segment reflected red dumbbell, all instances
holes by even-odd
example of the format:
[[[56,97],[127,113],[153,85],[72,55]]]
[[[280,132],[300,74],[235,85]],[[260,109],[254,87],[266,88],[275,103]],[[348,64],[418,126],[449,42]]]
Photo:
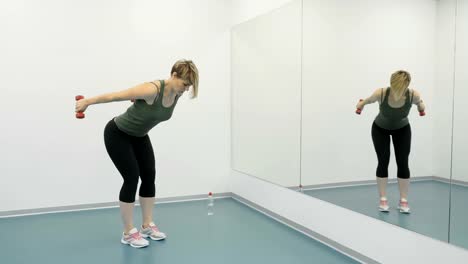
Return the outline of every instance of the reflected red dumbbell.
[[[82,112],[77,112],[76,114],[76,118],[81,119],[85,118],[85,114]],[[84,96],[80,95],[76,95],[78,96],[75,96],[75,100],[78,101],[84,99]]]
[[[358,108],[356,110],[356,114],[360,115],[362,111],[362,109]],[[360,99],[359,102],[363,101],[363,99]]]
[[[424,110],[423,111],[419,111],[419,115],[421,116],[425,116],[426,114]]]
[[[135,102],[135,99],[133,99],[129,100],[133,103]]]

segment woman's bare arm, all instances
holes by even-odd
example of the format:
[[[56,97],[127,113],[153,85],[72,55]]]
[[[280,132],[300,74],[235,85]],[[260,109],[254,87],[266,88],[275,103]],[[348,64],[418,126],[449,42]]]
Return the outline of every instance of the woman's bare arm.
[[[84,112],[89,105],[107,103],[112,102],[129,100],[134,99],[144,99],[148,104],[152,103],[159,93],[159,87],[152,83],[143,83],[125,90],[114,92],[104,94],[88,98],[83,99],[76,102],[76,112]]]
[[[416,105],[418,109],[419,112],[424,112],[426,107],[422,99],[421,100],[421,95],[418,91],[414,90],[413,91],[413,99],[412,103]]]
[[[359,102],[356,107],[359,109],[363,109],[363,108],[365,105],[374,103],[378,101],[380,102],[382,95],[382,90],[384,89],[379,88],[374,91],[372,95],[365,99]]]

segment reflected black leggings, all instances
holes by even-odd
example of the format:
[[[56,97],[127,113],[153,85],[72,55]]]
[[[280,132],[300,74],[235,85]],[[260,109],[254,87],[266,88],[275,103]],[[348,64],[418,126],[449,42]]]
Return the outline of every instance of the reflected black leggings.
[[[134,202],[138,184],[139,176],[141,179],[141,184],[139,192],[140,197],[155,197],[155,160],[152,145],[148,135],[141,137],[130,136],[119,129],[113,119],[107,123],[104,132],[104,138],[106,149],[111,159],[123,178],[123,185],[120,191],[119,200],[123,202],[130,203]]]
[[[409,124],[402,128],[395,130],[387,130],[380,127],[373,123],[372,128],[372,137],[378,160],[378,165],[376,173],[376,177],[384,178],[388,178],[388,168],[390,157],[390,136],[392,137],[393,145],[394,145],[396,161],[398,169],[397,172],[397,178],[406,179],[410,178],[410,172],[408,162],[411,146],[411,128]]]

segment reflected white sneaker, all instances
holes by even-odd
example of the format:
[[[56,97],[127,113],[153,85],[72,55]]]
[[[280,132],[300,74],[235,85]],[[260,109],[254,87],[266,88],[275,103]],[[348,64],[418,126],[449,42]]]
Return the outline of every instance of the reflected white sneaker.
[[[389,212],[389,208],[387,198],[385,197],[381,197],[380,200],[378,209],[380,210],[378,211],[385,212]]]
[[[135,248],[140,248],[145,247],[149,245],[149,243],[146,239],[142,238],[141,234],[140,234],[136,228],[133,228],[129,233],[128,235],[124,233],[123,233],[121,241],[121,243],[128,245]]]
[[[152,222],[151,222],[147,228],[143,228],[143,225],[141,228],[140,233],[144,238],[148,238],[148,237],[153,240],[162,240],[166,238],[167,237],[165,233],[159,231],[158,227]]]
[[[410,212],[410,208],[407,200],[403,198],[403,199],[400,200],[398,208],[401,213],[409,214]]]

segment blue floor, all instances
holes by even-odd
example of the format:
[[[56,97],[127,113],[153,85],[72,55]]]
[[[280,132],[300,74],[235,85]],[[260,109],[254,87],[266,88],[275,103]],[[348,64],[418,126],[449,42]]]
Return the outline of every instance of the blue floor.
[[[461,186],[452,184],[452,194],[451,201],[450,236],[450,243],[468,249],[468,188]]]
[[[449,221],[449,205],[450,185],[442,182],[429,180],[411,182],[409,199],[411,210],[411,214],[407,215],[399,213],[397,210],[399,195],[397,184],[388,184],[387,194],[391,209],[389,213],[382,213],[377,210],[378,202],[377,185],[354,186],[324,189],[308,190],[304,191],[305,194],[315,197],[352,210],[422,234],[444,241],[448,241]],[[450,243],[463,247],[468,248],[468,188],[456,185],[452,185],[452,198]]]
[[[215,200],[215,216],[207,216],[206,201],[199,201],[159,204],[155,208],[156,221],[162,231],[168,234],[168,239],[164,241],[152,241],[149,247],[142,249],[135,249],[120,243],[121,229],[120,217],[118,208],[50,214],[0,219],[0,249],[1,263],[9,264],[24,263],[45,263],[49,264],[62,263],[73,264],[110,263],[114,264],[145,263],[171,264],[186,263],[221,263],[225,264],[244,263],[289,263],[358,263],[348,257],[230,198]],[[135,224],[141,224],[140,208],[136,207]]]

